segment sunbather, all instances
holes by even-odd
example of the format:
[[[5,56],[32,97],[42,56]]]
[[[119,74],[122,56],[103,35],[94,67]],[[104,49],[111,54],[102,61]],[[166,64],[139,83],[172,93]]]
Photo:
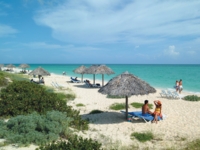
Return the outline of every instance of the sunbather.
[[[158,117],[159,115],[162,119],[162,110],[161,112],[162,108],[162,104],[161,101],[157,100],[155,100],[154,103],[156,107],[154,113],[153,111],[154,120],[153,118],[152,123],[156,122],[157,124]]]
[[[144,105],[142,107],[142,115],[149,114],[154,114],[149,110],[148,101],[149,100],[145,100],[144,103]]]

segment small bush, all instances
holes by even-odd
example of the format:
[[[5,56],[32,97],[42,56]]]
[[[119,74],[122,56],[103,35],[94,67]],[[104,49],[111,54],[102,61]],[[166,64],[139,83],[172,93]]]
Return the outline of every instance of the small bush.
[[[142,108],[143,104],[144,103],[140,103],[135,102],[131,103],[132,106],[136,108]],[[149,109],[153,109],[153,105],[152,104],[148,104],[149,108]]]
[[[75,110],[74,111],[71,107],[66,105],[66,100],[64,100],[59,96],[55,93],[51,93],[46,91],[46,88],[40,85],[25,81],[14,81],[13,83],[9,84],[6,88],[1,90],[0,97],[1,101],[0,102],[0,116],[6,117],[10,116],[14,116],[21,115],[29,114],[35,111],[39,113],[39,114],[43,114],[47,112],[48,111],[56,110],[62,112],[67,112],[68,117],[74,118],[74,121],[71,122],[71,126],[78,129],[88,129],[88,122],[81,119],[81,116],[79,115],[79,111]]]
[[[135,137],[138,141],[143,142],[145,142],[153,139],[153,134],[151,133],[152,132],[142,133],[135,132],[131,134],[131,137]]]
[[[200,139],[198,139],[189,143],[187,143],[187,146],[182,150],[199,150],[200,146]]]
[[[1,77],[0,75],[0,86],[4,86],[8,85],[8,82],[6,78],[5,77]]]
[[[69,133],[69,124],[72,120],[71,118],[67,117],[66,118],[66,113],[64,113],[56,111],[50,111],[52,112],[48,112],[44,115],[39,115],[39,114],[35,112],[26,116],[22,115],[17,116],[10,119],[6,122],[1,121],[0,126],[0,138],[5,138],[8,143],[17,143],[20,145],[28,145],[32,143],[39,145],[42,144],[48,143],[58,139],[59,136],[62,135],[66,137]]]
[[[76,134],[75,136],[69,137],[68,142],[63,141],[57,142],[59,143],[54,142],[54,143],[43,146],[41,146],[35,150],[101,150],[101,144],[96,141],[94,141],[91,139],[83,139],[82,137],[78,137]]]
[[[80,103],[76,104],[77,108],[78,107],[86,106],[84,104]]]
[[[125,103],[115,103],[111,105],[110,108],[110,109],[117,110],[125,109]]]
[[[185,96],[183,99],[187,101],[200,101],[200,97],[199,97],[195,95],[187,95],[189,96]]]
[[[93,110],[88,114],[92,114],[103,113],[103,111],[99,110]]]

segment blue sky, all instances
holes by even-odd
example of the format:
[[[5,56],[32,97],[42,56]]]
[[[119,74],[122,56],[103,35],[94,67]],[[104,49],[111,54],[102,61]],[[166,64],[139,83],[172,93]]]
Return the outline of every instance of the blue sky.
[[[141,0],[50,0],[0,0],[0,64],[13,63],[47,63],[80,64],[158,64],[200,64],[200,1],[198,0]]]

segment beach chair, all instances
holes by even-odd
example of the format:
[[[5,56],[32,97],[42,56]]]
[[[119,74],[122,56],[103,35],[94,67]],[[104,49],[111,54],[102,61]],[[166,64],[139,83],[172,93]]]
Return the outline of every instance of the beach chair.
[[[172,92],[173,96],[173,98],[177,99],[181,99],[185,96],[180,94],[179,94],[175,91],[176,92]]]
[[[100,88],[101,87],[100,84],[92,84],[89,82],[87,81],[89,80],[84,80],[84,84],[85,83],[87,87],[96,88]]]
[[[161,97],[168,97],[168,95],[166,91],[167,90],[161,90],[161,94],[160,92]]]
[[[71,82],[74,83],[80,83],[81,81],[80,80],[76,80],[76,79],[71,77]]]
[[[131,115],[133,119],[134,118],[138,118],[144,120],[147,124],[147,122],[151,122],[154,118],[152,115],[148,114],[143,115],[142,112],[143,111],[135,111],[133,112],[128,112],[128,115]],[[160,116],[158,116],[158,121],[161,120],[162,120]],[[121,112],[125,114],[125,111],[121,111]]]

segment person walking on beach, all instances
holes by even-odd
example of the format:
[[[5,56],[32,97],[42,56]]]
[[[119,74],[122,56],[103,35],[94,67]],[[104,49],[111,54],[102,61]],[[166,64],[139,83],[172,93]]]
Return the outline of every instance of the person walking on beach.
[[[155,100],[154,103],[156,107],[154,113],[153,111],[154,120],[153,118],[152,123],[156,123],[155,122],[157,123],[158,117],[159,115],[162,119],[162,105],[161,101],[157,100]]]
[[[182,79],[180,79],[179,84],[179,92],[180,94],[183,89],[182,80]]]
[[[142,107],[142,115],[148,114],[152,114],[150,115],[154,114],[149,110],[148,101],[149,100],[145,100],[144,103],[144,105]]]
[[[179,82],[180,81],[176,80],[175,86],[174,86],[176,90],[177,93],[179,89]]]

